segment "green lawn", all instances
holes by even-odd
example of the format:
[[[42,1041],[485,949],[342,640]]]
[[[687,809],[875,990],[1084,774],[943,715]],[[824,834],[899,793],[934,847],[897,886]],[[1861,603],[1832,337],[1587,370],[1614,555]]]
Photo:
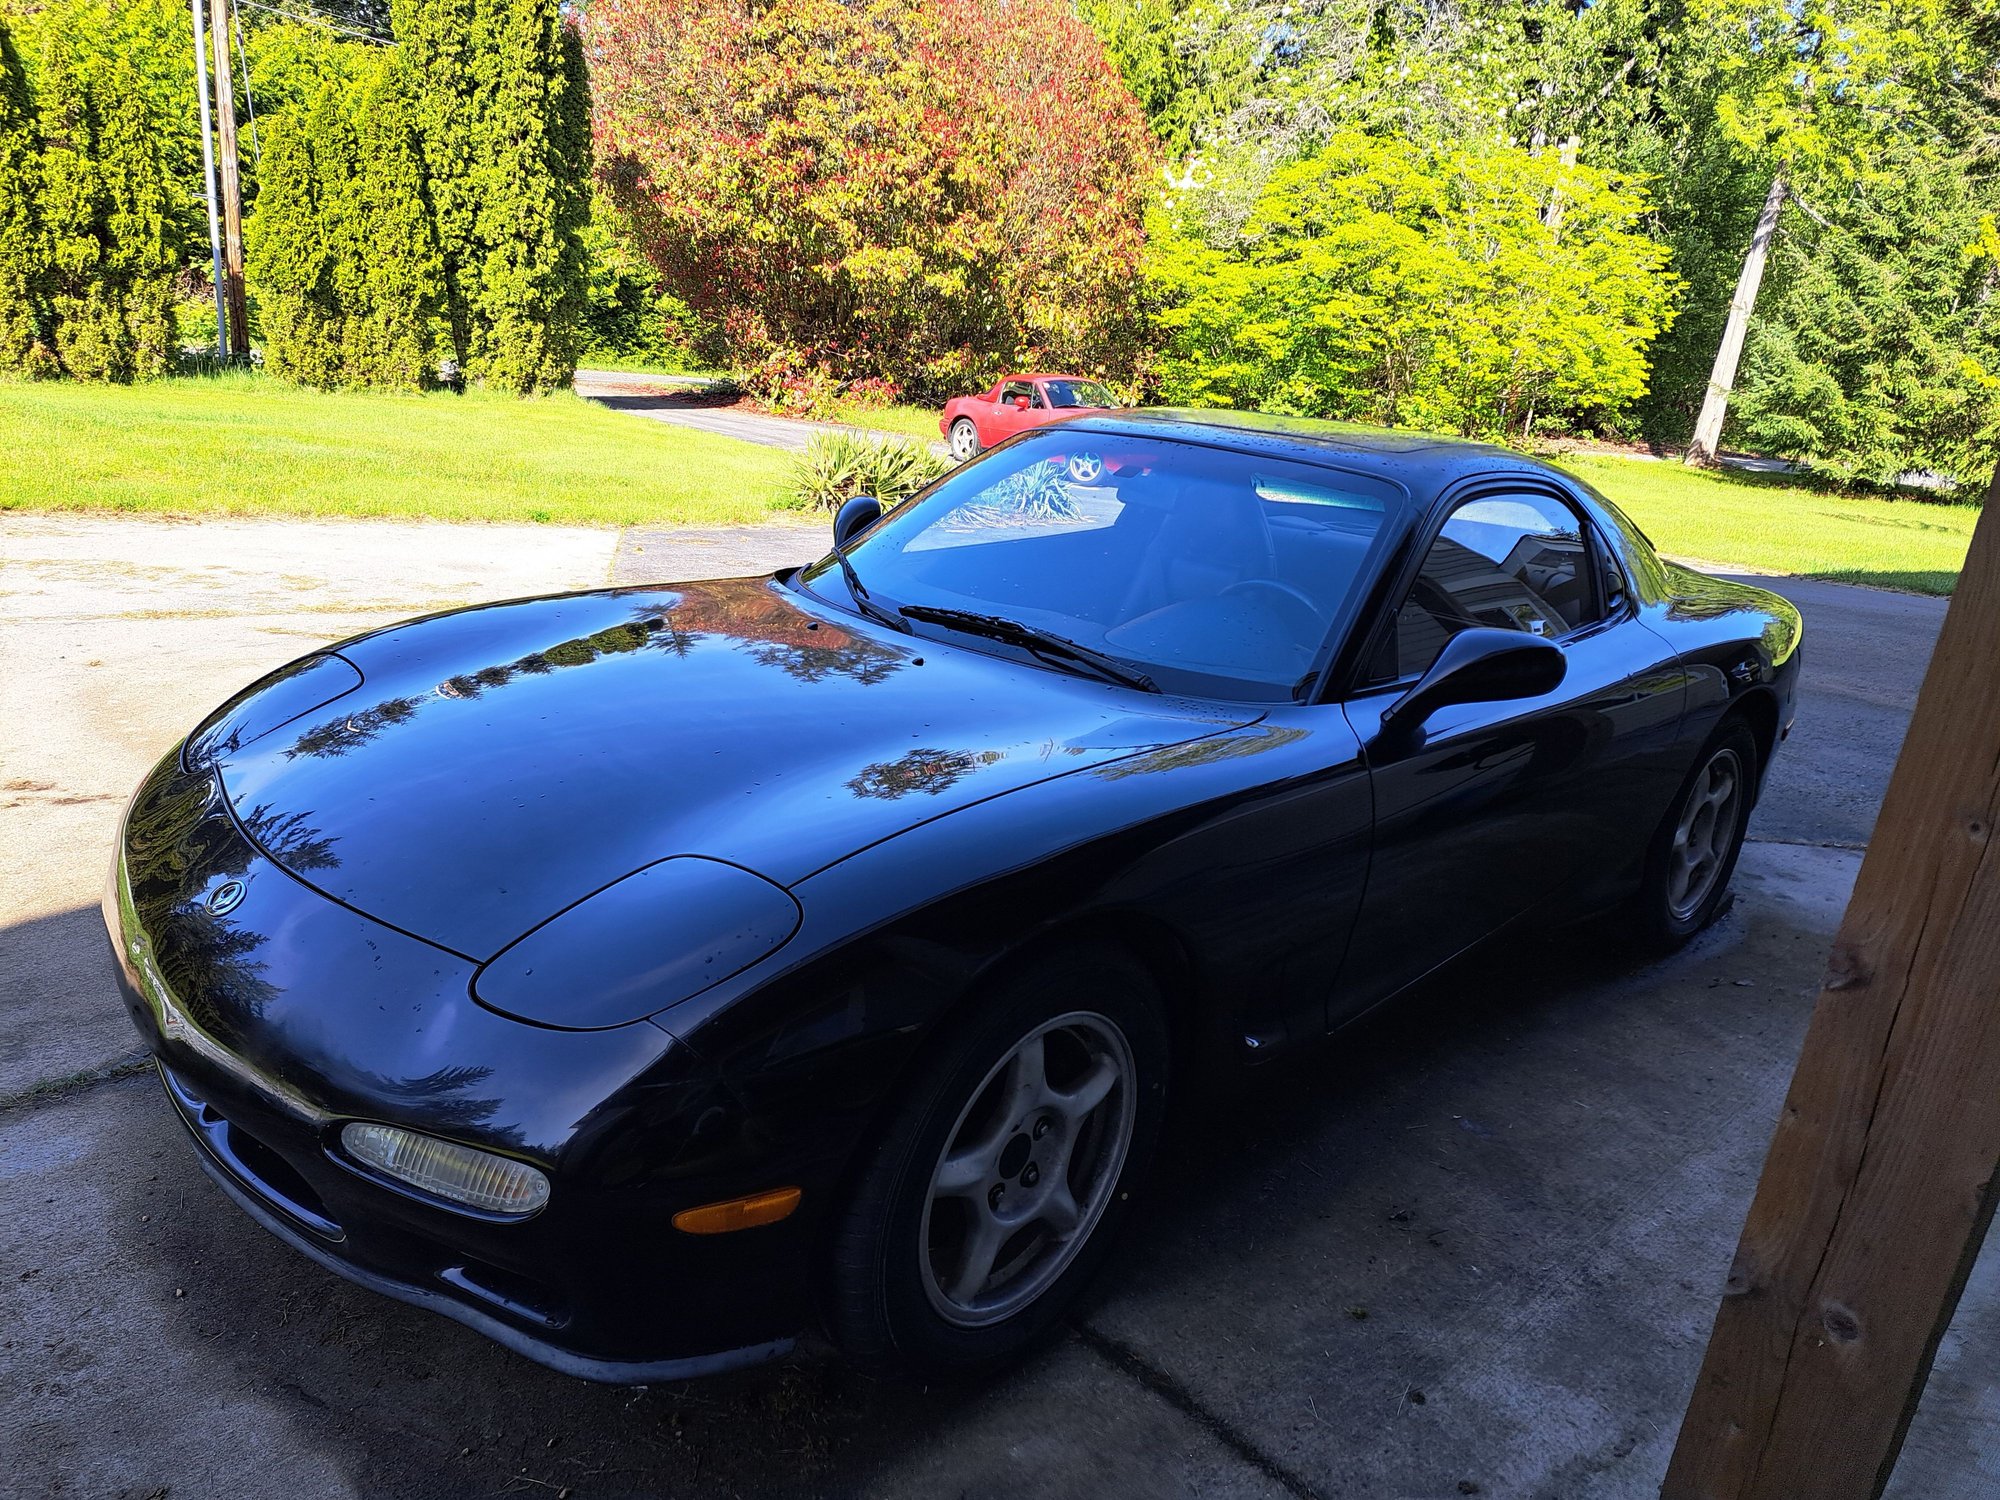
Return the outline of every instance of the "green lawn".
[[[0,508],[213,514],[262,513],[611,524],[732,524],[771,519],[767,504],[785,487],[790,457],[778,450],[619,414],[568,394],[527,401],[494,395],[318,393],[248,373],[113,387],[79,383],[0,383]]]
[[[928,442],[942,441],[938,408],[911,405],[865,406],[843,401],[832,420],[872,429],[896,432]]]
[[[0,509],[425,517],[440,519],[618,524],[737,524],[772,518],[770,503],[786,489],[791,457],[781,451],[621,414],[568,395],[525,401],[493,395],[322,394],[248,373],[119,387],[71,383],[0,383]],[[1567,458],[1565,465],[1620,503],[1669,555],[1948,596],[1954,584],[1978,513],[1976,507],[1842,495],[1762,476],[1690,471],[1674,463],[1596,456]],[[893,407],[847,412],[855,423],[935,437],[934,416],[925,408]]]
[[[1951,594],[1980,510],[1975,505],[1885,500],[1811,489],[1770,476],[1690,470],[1675,462],[1577,455],[1560,462],[1620,505],[1667,555],[1937,595]]]

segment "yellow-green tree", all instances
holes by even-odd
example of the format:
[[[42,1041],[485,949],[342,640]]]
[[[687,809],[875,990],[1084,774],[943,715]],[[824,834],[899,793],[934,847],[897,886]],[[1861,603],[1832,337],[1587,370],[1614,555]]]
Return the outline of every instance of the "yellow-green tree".
[[[1227,181],[1187,188],[1155,216],[1146,266],[1163,347],[1157,381],[1166,400],[1198,406],[1227,405],[1477,435],[1522,435],[1552,414],[1614,414],[1645,390],[1648,347],[1673,318],[1678,290],[1663,247],[1642,231],[1643,198],[1610,174],[1564,164],[1557,154],[1499,145],[1438,149],[1414,142],[1340,131],[1314,150],[1273,171],[1253,190],[1243,222],[1218,235],[1205,196],[1237,192]]]

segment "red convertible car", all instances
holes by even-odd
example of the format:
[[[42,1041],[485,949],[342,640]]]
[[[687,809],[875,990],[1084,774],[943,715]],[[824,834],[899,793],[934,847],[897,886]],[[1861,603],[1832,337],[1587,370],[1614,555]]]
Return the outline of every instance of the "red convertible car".
[[[1101,382],[1082,377],[1048,374],[1002,376],[990,389],[976,395],[953,398],[944,408],[939,422],[954,460],[962,463],[1013,434],[1080,412],[1112,408],[1120,405],[1114,393]]]

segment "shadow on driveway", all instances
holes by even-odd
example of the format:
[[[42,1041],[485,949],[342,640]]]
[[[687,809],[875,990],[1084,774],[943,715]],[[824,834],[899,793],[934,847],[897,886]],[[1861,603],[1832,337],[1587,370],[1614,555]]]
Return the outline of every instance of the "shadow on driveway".
[[[0,1217],[28,1228],[0,1295],[16,1350],[0,1375],[0,1426],[14,1435],[23,1493],[118,1493],[166,1483],[216,1496],[497,1493],[989,1496],[1457,1494],[1639,1495],[1656,1486],[1855,857],[1838,851],[1760,848],[1746,860],[1739,910],[1688,951],[1661,964],[1636,964],[1616,927],[1528,934],[1459,965],[1380,1018],[1191,1113],[1162,1152],[1152,1196],[1075,1332],[1001,1381],[926,1391],[811,1360],[670,1390],[608,1390],[549,1373],[440,1318],[353,1289],[264,1235],[211,1188],[150,1077],[0,1116]]]

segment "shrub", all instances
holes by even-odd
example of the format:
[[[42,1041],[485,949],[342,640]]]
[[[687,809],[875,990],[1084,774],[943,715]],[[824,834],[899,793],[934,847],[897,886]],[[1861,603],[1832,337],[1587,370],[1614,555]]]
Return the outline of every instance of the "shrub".
[[[258,288],[261,330],[269,369],[310,386],[330,388],[343,384],[341,338],[344,320],[340,303],[341,265],[352,245],[341,221],[346,181],[355,168],[356,148],[342,82],[323,83],[306,106],[269,123],[258,205],[247,226],[247,279]]]
[[[727,359],[715,346],[714,327],[699,320],[680,298],[660,290],[658,274],[634,243],[629,225],[614,203],[600,191],[592,194],[590,219],[584,228],[588,289],[581,339],[584,359],[642,360],[663,370],[696,370]]]
[[[597,96],[596,141],[602,181],[625,210],[667,289],[721,326],[733,363],[756,374],[776,359],[785,373],[759,391],[772,400],[787,381],[808,397],[817,383],[886,376],[919,397],[937,396],[999,366],[1054,364],[1083,371],[1130,372],[1143,328],[1137,301],[1143,206],[1155,174],[1156,149],[1138,106],[1065,0],[1010,0],[1001,12],[978,0],[595,0],[581,12]]]
[[[951,470],[951,463],[912,439],[878,439],[858,433],[839,431],[815,435],[795,464],[787,504],[791,508],[833,511],[854,495],[872,495],[887,508],[901,503]]]
[[[854,406],[870,409],[884,408],[895,405],[903,396],[902,388],[893,380],[883,377],[864,377],[849,382],[843,394],[846,401]]]
[[[838,416],[842,383],[831,367],[828,355],[815,356],[781,348],[741,372],[738,384],[757,401],[788,416],[828,419]]]

